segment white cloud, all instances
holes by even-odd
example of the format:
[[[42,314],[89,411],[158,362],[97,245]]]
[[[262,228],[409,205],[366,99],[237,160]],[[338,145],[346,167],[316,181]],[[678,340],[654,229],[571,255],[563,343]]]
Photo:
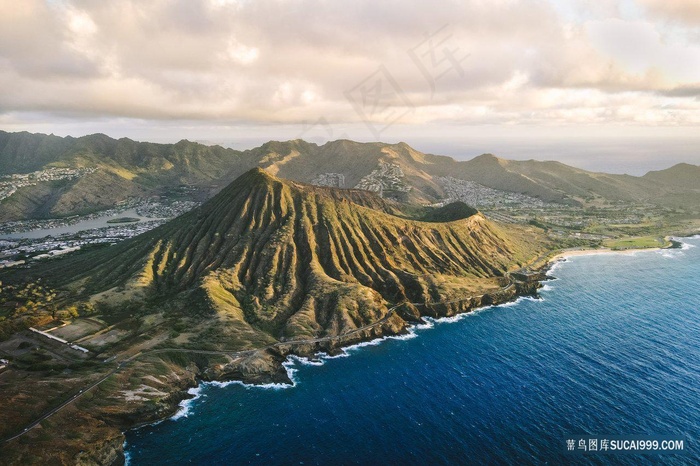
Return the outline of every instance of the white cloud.
[[[241,43],[236,38],[231,38],[228,44],[227,53],[228,57],[236,63],[243,65],[248,65],[256,61],[259,56],[259,48],[247,46]]]
[[[666,18],[693,14],[695,3],[640,0],[644,7],[627,18],[623,2],[567,2],[536,0],[408,2],[394,1],[317,2],[310,0],[161,0],[157,2],[68,0],[57,2],[0,0],[4,15],[0,17],[0,86],[11,91],[0,93],[0,115],[37,112],[85,118],[96,116],[158,120],[182,119],[218,122],[297,123],[325,118],[334,124],[361,121],[345,93],[373,75],[381,64],[403,94],[395,101],[413,110],[401,121],[418,124],[434,122],[573,124],[611,122],[652,125],[696,124],[692,113],[700,110],[696,92],[700,66],[700,44],[691,40],[686,25],[669,24]]]
[[[641,4],[646,7],[649,12],[654,15],[684,23],[695,24],[700,24],[700,3],[695,0],[640,0]]]
[[[647,21],[624,21],[620,19],[608,19],[597,21],[592,21],[587,24],[587,31],[591,39],[592,44],[602,53],[608,56],[630,73],[636,75],[647,73],[654,69],[657,70],[657,74],[665,76],[669,82],[691,82],[700,76],[700,45],[691,45],[684,43],[680,43],[672,37],[666,38],[655,23]]]

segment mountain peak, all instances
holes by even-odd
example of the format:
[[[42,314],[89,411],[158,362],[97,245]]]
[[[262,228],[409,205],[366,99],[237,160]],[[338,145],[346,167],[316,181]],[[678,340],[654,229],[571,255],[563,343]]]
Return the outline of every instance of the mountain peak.
[[[282,183],[282,180],[277,178],[261,167],[254,167],[243,174],[227,186],[216,196],[202,206],[204,207],[211,203],[220,197],[229,195],[235,192],[237,196],[240,191],[251,193],[255,190],[262,188],[260,187],[268,188],[272,186],[276,183]]]
[[[258,166],[251,169],[243,175],[249,177],[250,179],[273,180],[280,180],[263,168]]]
[[[485,153],[476,157],[469,161],[470,163],[475,164],[489,166],[497,166],[495,165],[505,166],[508,161],[500,158],[490,153]]]
[[[474,158],[473,160],[488,160],[495,161],[502,160],[498,158],[498,157],[491,153],[484,153]]]
[[[700,177],[700,166],[684,163],[679,163],[671,167],[663,170],[647,172],[642,178],[648,179],[664,185],[672,186],[676,188],[684,188],[694,190],[698,188]]]
[[[682,162],[665,169],[659,170],[650,171],[645,174],[644,177],[654,178],[657,177],[662,177],[676,175],[685,176],[689,174],[696,173],[694,174],[700,173],[700,166]]]
[[[420,277],[451,276],[458,282],[469,277],[493,280],[493,287],[522,251],[518,240],[508,239],[487,220],[465,205],[454,204],[436,212],[438,224],[399,218],[381,210],[384,202],[372,193],[320,187],[280,180],[259,167],[246,172],[201,207],[181,216],[150,232],[88,257],[84,255],[55,263],[62,271],[50,274],[66,285],[80,283],[87,296],[98,294],[122,285],[141,297],[155,296],[187,309],[193,299],[210,314],[229,320],[245,335],[269,335],[255,338],[304,338],[346,332],[382,318],[388,311],[388,302],[425,302],[441,295],[447,301],[463,290]]]

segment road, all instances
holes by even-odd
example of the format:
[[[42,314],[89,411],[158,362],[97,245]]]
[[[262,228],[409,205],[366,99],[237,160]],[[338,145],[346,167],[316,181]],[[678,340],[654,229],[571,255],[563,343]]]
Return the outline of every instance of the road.
[[[75,394],[58,406],[46,413],[41,417],[30,424],[19,433],[11,437],[4,439],[4,442],[8,442],[21,436],[39,424],[44,420],[51,416],[73,402],[74,401],[81,396],[94,388],[104,381],[119,370],[120,370],[124,363],[119,363],[117,367],[100,379],[89,386],[80,390],[79,392]]]
[[[140,352],[120,361],[114,369],[95,382],[77,392],[58,406],[45,413],[39,418],[28,425],[20,432],[2,441],[7,442],[20,437],[39,424],[72,403],[83,395],[96,387],[123,368],[127,364],[141,357],[156,354],[177,352],[194,354],[223,355],[236,359],[260,351],[282,346],[321,343],[348,336],[364,331],[386,322],[394,314],[396,309],[406,303],[400,303],[389,308],[387,312],[380,320],[355,329],[341,335],[323,337],[314,339],[281,341],[261,348],[250,350],[223,350],[219,351],[209,350],[196,350],[180,348],[167,348],[157,349]],[[451,304],[482,296],[482,295],[444,302],[435,303],[431,304]],[[511,282],[508,286],[501,288],[501,292],[508,290],[515,285]],[[425,303],[410,303],[414,305],[425,305]],[[113,359],[109,358],[106,362]]]

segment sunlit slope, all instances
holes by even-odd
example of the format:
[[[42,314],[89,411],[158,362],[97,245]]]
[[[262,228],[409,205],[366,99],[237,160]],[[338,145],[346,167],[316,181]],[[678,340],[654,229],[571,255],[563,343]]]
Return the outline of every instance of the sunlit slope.
[[[218,184],[234,165],[252,167],[256,164],[245,160],[239,152],[217,146],[208,146],[184,140],[174,144],[158,144],[132,141],[126,138],[114,139],[100,133],[78,138],[26,133],[9,133],[0,131],[0,175],[27,173],[53,168],[88,168],[94,171],[76,179],[45,182],[19,188],[16,193],[0,202],[0,222],[33,218],[51,218],[80,214],[111,207],[129,198],[158,194],[170,188],[184,184],[206,188],[213,184]]]
[[[403,302],[443,302],[497,287],[507,270],[537,255],[543,247],[533,233],[522,230],[506,232],[464,205],[436,211],[439,218],[469,217],[445,223],[414,221],[389,214],[392,208],[369,192],[313,187],[279,179],[255,168],[240,177],[203,206],[141,236],[94,253],[45,264],[39,272],[58,286],[71,288],[77,296],[115,303],[121,299],[162,306],[217,316],[278,337],[296,337],[335,334],[376,321],[386,314],[391,305]]]
[[[591,172],[555,162],[504,160],[488,153],[465,161],[423,153],[404,143],[390,144],[378,142],[363,143],[346,140],[331,141],[320,145],[301,140],[271,141],[253,149],[240,151],[183,140],[175,144],[158,144],[111,138],[100,133],[77,138],[25,133],[8,133],[0,131],[0,174],[23,173],[54,167],[85,168],[98,169],[78,179],[45,183],[24,187],[0,203],[0,221],[73,215],[110,207],[128,198],[158,194],[180,185],[194,186],[211,195],[253,167],[261,167],[274,176],[312,184],[328,184],[330,179],[332,186],[375,190],[384,198],[419,204],[431,204],[446,199],[441,176],[470,181],[499,190],[526,194],[543,200],[569,204],[604,201],[644,203],[693,209],[700,199],[700,167],[682,164],[641,177]]]

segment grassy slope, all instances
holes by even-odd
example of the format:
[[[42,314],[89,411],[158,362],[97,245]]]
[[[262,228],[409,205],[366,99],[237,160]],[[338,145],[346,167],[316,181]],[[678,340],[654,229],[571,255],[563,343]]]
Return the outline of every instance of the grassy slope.
[[[254,164],[236,151],[216,146],[207,146],[183,140],[176,144],[158,144],[137,142],[124,138],[117,140],[98,134],[77,138],[62,138],[37,134],[0,132],[0,174],[25,173],[51,167],[83,167],[98,168],[97,172],[69,182],[40,183],[35,186],[24,187],[1,203],[0,222],[28,218],[59,217],[89,212],[109,207],[126,198],[151,194],[165,187],[183,184],[205,186],[220,183],[234,165],[249,168]]]
[[[62,155],[74,144],[75,138],[68,137],[64,138],[52,135],[34,134],[26,132],[12,133],[0,131],[0,175],[16,173],[26,173],[42,169],[46,165],[59,161]]]
[[[376,169],[380,161],[399,165],[412,189],[409,200],[434,203],[445,195],[434,177],[447,176],[476,182],[500,190],[518,192],[550,201],[570,203],[597,197],[613,201],[648,202],[671,206],[691,207],[695,205],[700,189],[700,168],[692,165],[673,167],[669,171],[653,172],[643,177],[597,173],[571,167],[558,162],[514,161],[500,159],[490,154],[485,154],[467,161],[458,161],[448,157],[419,153],[405,144],[360,143],[344,140],[330,142],[320,146],[298,141],[272,142],[246,153],[261,161],[260,166],[267,167],[280,176],[308,182],[320,173],[332,172],[345,174],[346,186],[353,186],[364,176]],[[236,174],[243,173],[239,168]]]
[[[441,301],[456,297],[466,289],[458,281],[485,283],[541,251],[533,234],[520,232],[516,239],[478,214],[448,223],[429,223],[403,219],[387,213],[392,208],[370,193],[305,186],[279,180],[258,169],[244,175],[203,206],[137,238],[91,253],[48,263],[30,271],[56,286],[69,286],[86,296],[104,293],[100,298],[111,303],[119,298],[164,300],[186,307],[194,299],[212,313],[251,337],[259,331],[275,337],[303,337],[341,333],[379,319],[387,310],[387,303]],[[443,216],[470,213],[469,207],[456,205],[437,213]],[[112,292],[121,286],[121,296]]]
[[[320,146],[300,140],[283,142],[271,141],[257,148],[242,152],[184,141],[174,144],[157,144],[136,142],[125,138],[117,140],[98,134],[77,138],[61,138],[36,134],[0,132],[0,173],[26,172],[50,166],[97,167],[110,176],[119,177],[118,188],[106,191],[117,201],[136,193],[182,184],[206,186],[228,183],[253,167],[259,166],[280,177],[308,183],[321,173],[342,173],[345,178],[345,187],[352,187],[378,167],[381,162],[400,166],[405,175],[403,182],[411,187],[404,200],[411,202],[430,203],[443,199],[444,194],[435,177],[449,176],[472,181],[501,190],[524,193],[544,200],[570,203],[595,197],[616,201],[648,202],[673,207],[695,207],[700,199],[700,167],[684,164],[640,177],[589,172],[556,162],[510,161],[486,154],[467,161],[457,161],[448,157],[424,154],[411,148],[407,144],[361,143],[345,140],[332,141]],[[3,204],[1,221],[39,215],[37,205],[49,203],[50,207],[42,210],[53,216],[68,215],[84,211],[87,207],[100,208],[106,203],[99,200],[98,188],[80,189],[69,186],[61,192],[62,202],[58,202],[55,193],[47,193],[47,185],[24,188]]]
[[[679,187],[696,190],[700,189],[698,182],[700,179],[700,166],[693,165],[685,163],[681,163],[664,170],[656,171],[650,171],[642,177],[666,185]]]
[[[237,349],[262,348],[283,339],[303,339],[341,335],[389,317],[379,328],[349,337],[359,339],[382,335],[385,324],[392,333],[400,332],[410,315],[387,315],[390,304],[403,301],[438,303],[500,289],[505,271],[543,252],[537,234],[522,228],[497,226],[463,204],[450,205],[434,212],[444,223],[409,220],[391,214],[397,208],[368,192],[313,187],[278,179],[256,169],[245,174],[203,206],[139,237],[112,246],[36,265],[30,269],[0,272],[2,281],[37,280],[59,290],[56,307],[95,305],[90,320],[103,322],[107,328],[81,343],[103,358],[146,353],[144,357],[122,367],[119,372],[19,440],[3,447],[13,462],[112,461],[123,439],[120,431],[136,422],[151,421],[170,413],[184,390],[198,378],[224,370],[224,376],[266,381],[270,375],[285,378],[279,362],[285,355],[270,350],[233,361],[228,357],[190,353],[147,353],[154,348]],[[13,369],[4,389],[14,408],[1,410],[9,434],[88,383],[113,368],[115,363],[90,362],[94,365],[51,374]],[[429,310],[437,315],[456,311],[445,306]],[[118,341],[98,346],[109,334],[118,334]],[[130,394],[139,393],[140,401],[128,401]],[[48,382],[52,390],[35,390]],[[36,396],[46,397],[46,402],[35,401]]]

